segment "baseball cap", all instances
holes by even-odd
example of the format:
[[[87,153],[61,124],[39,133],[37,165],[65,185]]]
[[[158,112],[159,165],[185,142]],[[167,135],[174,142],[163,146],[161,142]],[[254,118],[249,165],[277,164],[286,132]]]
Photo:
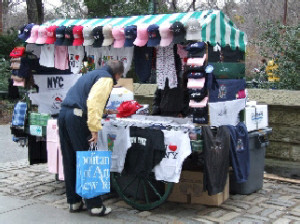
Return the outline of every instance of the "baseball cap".
[[[198,66],[200,67],[203,66],[204,63],[206,59],[206,55],[205,53],[203,57],[189,58],[188,57],[187,64],[187,65]]]
[[[192,43],[186,46],[186,48],[185,48],[188,52],[188,57],[204,57],[205,52],[206,54],[205,48],[206,50],[206,43],[204,42],[195,42],[197,43]]]
[[[192,89],[200,89],[204,87],[205,83],[205,78],[193,79],[195,78],[188,78],[187,88]]]
[[[112,35],[112,26],[110,25],[105,25],[103,28],[103,35],[104,39],[102,45],[103,46],[110,46],[114,41],[114,39]]]
[[[187,75],[188,78],[192,78],[196,79],[205,77],[207,75],[203,72],[189,72]]]
[[[23,25],[19,27],[18,32],[18,36],[22,34],[23,33],[25,28],[27,25],[28,24],[23,24]]]
[[[161,25],[159,28],[159,32],[161,37],[160,46],[164,47],[170,45],[173,39],[173,34],[171,30],[170,29],[170,25],[168,24],[164,24],[166,25]]]
[[[54,25],[52,26],[50,26],[46,28],[47,32],[47,38],[45,44],[54,44],[54,43],[56,39],[56,28],[59,26]]]
[[[112,30],[112,34],[114,38],[114,48],[122,48],[124,45],[125,41],[125,37],[124,28],[120,27],[114,27]]]
[[[42,26],[40,26],[38,30],[38,37],[35,43],[38,44],[45,44],[47,37],[47,32],[46,27]]]
[[[147,45],[148,47],[152,47],[156,46],[160,44],[161,38],[159,31],[159,26],[155,24],[153,24],[149,26],[147,30],[148,30],[148,35],[149,39]]]
[[[137,36],[134,42],[132,43],[135,45],[140,47],[145,46],[148,40],[148,34],[147,27],[146,25],[142,25],[137,27]]]
[[[93,44],[94,42],[95,41],[93,36],[92,33],[93,28],[90,26],[85,26],[83,29],[83,35],[84,39],[83,46],[88,46]]]
[[[35,43],[38,37],[38,35],[39,25],[34,25],[31,30],[31,32],[30,37],[24,42],[31,43]]]
[[[21,32],[18,36],[18,38],[24,41],[25,41],[30,37],[31,31],[31,30],[35,24],[33,23],[29,23],[31,24],[27,24],[24,28],[22,33],[22,29]]]
[[[127,117],[131,115],[136,113],[136,111],[142,107],[137,101],[131,100],[130,101],[126,101],[122,102],[118,108],[117,107],[118,113],[116,116],[119,118],[126,117]]]
[[[56,40],[54,44],[60,46],[62,46],[64,40],[65,30],[66,27],[64,26],[60,26],[56,28]]]
[[[103,32],[103,26],[98,26],[96,27],[92,30],[92,34],[94,38],[93,48],[94,47],[101,47],[104,39]]]
[[[189,105],[189,107],[196,108],[203,108],[207,106],[208,101],[208,97],[207,96],[205,97],[200,101],[190,100]]]
[[[77,26],[74,26],[72,31],[73,31],[74,40],[73,42],[73,46],[80,46],[82,45],[84,41],[83,34],[83,26],[79,26],[81,25]]]
[[[124,46],[127,47],[131,47],[133,46],[133,42],[134,42],[137,36],[137,26],[133,25],[132,25],[125,27],[124,31],[125,33],[125,41]]]
[[[23,55],[25,51],[25,47],[15,47],[11,52],[9,56],[13,58],[17,58],[23,56]]]
[[[72,46],[73,44],[74,38],[73,34],[73,30],[74,26],[67,26],[65,29],[64,41],[63,41],[62,45],[67,46]]]
[[[197,19],[193,18],[192,18],[188,20],[186,26],[186,40],[201,40],[201,27],[200,23]]]
[[[173,33],[173,43],[176,44],[182,43],[185,42],[185,38],[186,32],[184,25],[180,22],[176,22],[172,24],[170,28]]]

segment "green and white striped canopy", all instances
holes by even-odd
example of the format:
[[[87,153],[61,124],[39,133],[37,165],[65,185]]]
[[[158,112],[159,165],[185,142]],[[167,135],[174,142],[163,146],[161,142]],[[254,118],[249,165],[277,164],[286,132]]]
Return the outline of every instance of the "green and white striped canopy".
[[[215,46],[217,43],[223,47],[229,45],[233,50],[238,46],[240,50],[244,51],[246,50],[247,38],[246,34],[238,29],[228,17],[222,11],[218,10],[206,10],[202,11],[199,11],[183,13],[166,14],[150,15],[145,15],[122,17],[109,18],[85,19],[78,19],[58,20],[50,21],[44,24],[45,26],[54,25],[60,26],[62,25],[67,26],[72,25],[93,26],[91,27],[102,26],[107,24],[111,24],[114,28],[114,26],[120,26],[125,27],[129,25],[135,25],[144,24],[148,25],[155,24],[159,25],[164,24],[172,24],[177,21],[178,21],[184,24],[191,18],[199,20],[201,27],[201,41],[209,42],[211,45]]]

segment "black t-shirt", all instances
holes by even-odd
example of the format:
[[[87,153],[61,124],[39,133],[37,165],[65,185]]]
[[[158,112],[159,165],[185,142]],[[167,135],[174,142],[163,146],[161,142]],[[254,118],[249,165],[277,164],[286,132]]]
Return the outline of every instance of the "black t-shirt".
[[[203,126],[202,129],[204,145],[203,151],[205,164],[204,167],[204,187],[208,192],[209,195],[213,195],[219,193],[223,191],[226,184],[227,177],[229,166],[229,160],[230,138],[230,133],[226,126],[221,126],[213,130],[212,131],[210,126]]]
[[[125,166],[125,171],[131,174],[136,174],[146,176],[151,172],[155,165],[159,163],[165,155],[164,136],[162,131],[158,130],[151,129],[145,128],[145,129],[137,127],[130,127],[130,138],[132,145],[128,150],[126,157]]]

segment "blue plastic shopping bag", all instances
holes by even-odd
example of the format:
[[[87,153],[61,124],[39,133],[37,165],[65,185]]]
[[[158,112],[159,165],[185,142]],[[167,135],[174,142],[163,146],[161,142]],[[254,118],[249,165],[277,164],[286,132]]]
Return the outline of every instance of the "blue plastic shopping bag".
[[[88,199],[93,198],[97,196],[105,194],[110,192],[110,177],[111,155],[112,151],[77,151],[76,156],[77,156],[76,173],[76,193],[83,198]]]

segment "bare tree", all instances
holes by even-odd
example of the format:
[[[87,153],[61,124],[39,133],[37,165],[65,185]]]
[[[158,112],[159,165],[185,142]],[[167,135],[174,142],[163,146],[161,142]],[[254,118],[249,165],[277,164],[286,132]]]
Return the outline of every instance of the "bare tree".
[[[42,0],[26,0],[27,8],[28,23],[42,24],[44,21],[44,11],[43,7]]]

